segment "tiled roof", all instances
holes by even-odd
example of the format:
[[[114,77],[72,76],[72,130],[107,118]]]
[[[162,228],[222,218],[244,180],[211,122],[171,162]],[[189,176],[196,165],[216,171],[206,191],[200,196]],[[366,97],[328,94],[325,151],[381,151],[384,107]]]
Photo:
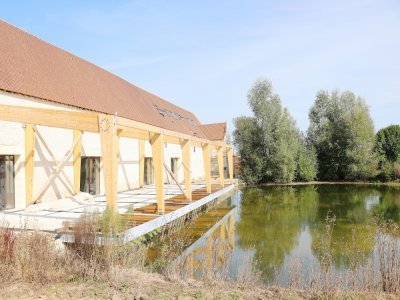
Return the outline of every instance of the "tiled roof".
[[[67,52],[0,20],[0,90],[16,93],[107,114],[114,114],[137,121],[182,133],[203,138],[211,138],[202,131],[203,127],[194,114],[138,87],[107,71],[89,62]],[[212,129],[209,136],[215,137],[217,132]]]
[[[227,125],[226,123],[214,123],[212,124],[204,124],[200,126],[200,127],[202,131],[207,137],[210,140],[224,140],[226,135]]]

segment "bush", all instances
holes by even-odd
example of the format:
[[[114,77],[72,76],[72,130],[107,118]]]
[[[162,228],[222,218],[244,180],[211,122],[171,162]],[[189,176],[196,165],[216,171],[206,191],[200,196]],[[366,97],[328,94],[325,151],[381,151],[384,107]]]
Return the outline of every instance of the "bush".
[[[383,161],[382,163],[381,161],[381,166],[378,175],[378,179],[384,181],[390,181],[394,179],[394,164],[388,161]]]
[[[312,146],[307,144],[304,137],[302,137],[299,148],[297,160],[296,177],[296,181],[311,181],[315,179],[317,175],[317,160],[315,151]]]

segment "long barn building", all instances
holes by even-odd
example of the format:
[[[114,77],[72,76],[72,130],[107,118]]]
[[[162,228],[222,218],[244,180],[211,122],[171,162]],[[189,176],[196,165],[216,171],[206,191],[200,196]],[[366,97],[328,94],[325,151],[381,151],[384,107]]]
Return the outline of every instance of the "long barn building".
[[[226,123],[202,124],[193,113],[144,90],[89,62],[67,52],[0,20],[0,210],[23,209],[31,204],[70,197],[84,191],[93,195],[105,194],[108,208],[117,208],[118,192],[136,189],[146,185],[155,184],[158,213],[164,213],[164,184],[177,182],[185,188],[186,197],[191,199],[191,182],[203,181],[209,193],[214,174],[217,181],[222,187],[227,176],[232,181],[232,146],[226,143]]]

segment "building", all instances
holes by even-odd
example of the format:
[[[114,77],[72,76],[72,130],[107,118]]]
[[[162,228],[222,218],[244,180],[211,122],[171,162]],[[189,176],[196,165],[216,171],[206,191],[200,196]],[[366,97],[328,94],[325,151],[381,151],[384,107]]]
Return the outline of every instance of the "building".
[[[207,191],[211,192],[211,153],[215,150],[219,184],[224,185],[224,151],[228,170],[232,170],[232,146],[226,143],[226,123],[202,124],[194,114],[138,87],[107,71],[0,20],[0,210],[12,208],[24,208],[33,203],[69,197],[82,191],[93,194],[105,194],[108,207],[115,209],[119,191],[132,190],[148,184],[155,184],[158,209],[161,214],[164,210],[164,184],[169,182],[184,183],[187,199],[191,198],[191,181],[205,181]]]

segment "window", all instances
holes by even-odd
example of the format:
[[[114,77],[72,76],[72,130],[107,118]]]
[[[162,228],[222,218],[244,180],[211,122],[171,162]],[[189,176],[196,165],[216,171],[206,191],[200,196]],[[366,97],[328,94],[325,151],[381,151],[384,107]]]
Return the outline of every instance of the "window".
[[[149,157],[145,157],[144,166],[144,183],[145,185],[149,185],[154,183],[154,174],[153,163],[153,159]]]
[[[175,178],[177,179],[178,175],[178,166],[179,158],[173,157],[171,157],[171,171]]]
[[[80,191],[88,193],[92,195],[100,194],[100,157],[82,157],[81,164],[81,176]]]
[[[14,156],[10,156],[6,155],[7,156],[0,156],[0,210],[7,209],[15,208],[15,198],[14,175]]]
[[[161,116],[166,117],[174,118],[175,120],[182,121],[182,120],[188,122],[188,124],[192,126],[196,126],[196,125],[195,121],[184,116],[176,112],[172,111],[168,109],[162,108],[157,105],[153,103],[154,106],[158,112]]]

